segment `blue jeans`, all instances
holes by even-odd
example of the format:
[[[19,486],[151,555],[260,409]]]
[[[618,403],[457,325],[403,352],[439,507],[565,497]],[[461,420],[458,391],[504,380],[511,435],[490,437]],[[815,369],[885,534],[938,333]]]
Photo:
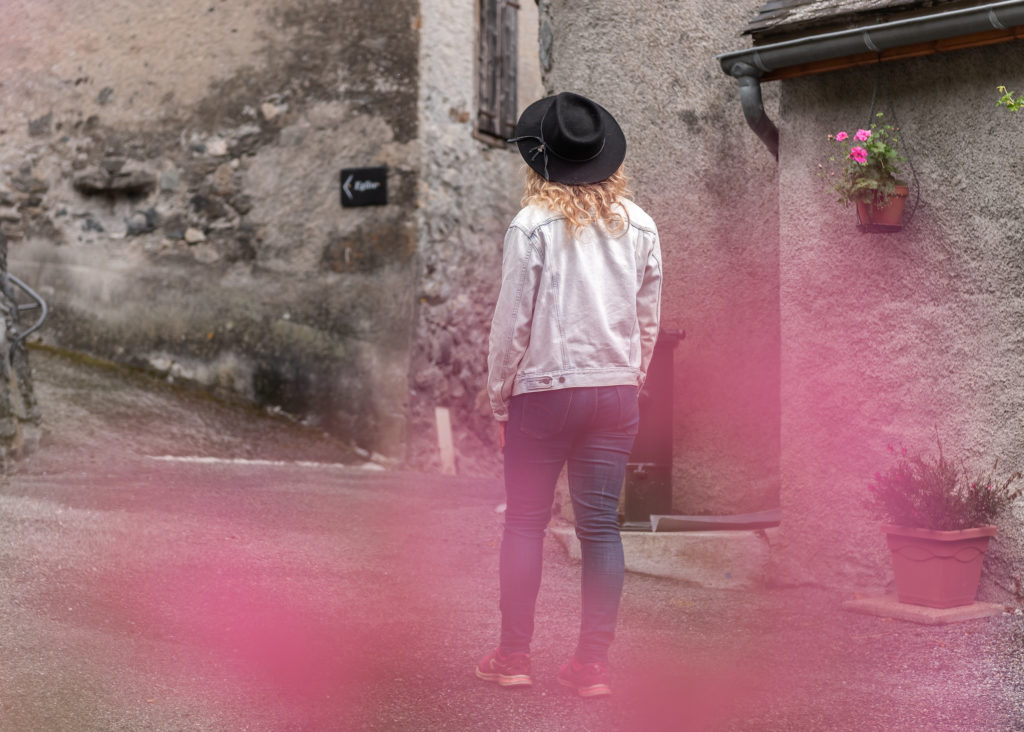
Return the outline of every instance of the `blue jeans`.
[[[606,662],[615,629],[624,576],[624,558],[616,510],[639,421],[636,386],[613,386],[565,389],[524,394],[512,398],[504,454],[504,467],[507,505],[500,557],[500,602],[502,625],[500,648],[504,653],[529,652],[534,626],[535,605],[541,579],[544,535],[551,516],[556,482],[564,464],[568,462],[568,481],[582,553],[582,608],[580,633],[575,655],[579,663]]]

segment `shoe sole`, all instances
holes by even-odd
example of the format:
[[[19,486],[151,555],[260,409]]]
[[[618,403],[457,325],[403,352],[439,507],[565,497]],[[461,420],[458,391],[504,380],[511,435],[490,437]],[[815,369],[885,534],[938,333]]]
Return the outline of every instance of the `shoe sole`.
[[[478,678],[487,681],[495,682],[501,686],[505,687],[528,686],[532,685],[532,678],[526,674],[510,675],[495,674],[482,672],[479,668],[475,668],[475,673]]]
[[[601,683],[589,686],[579,686],[572,682],[561,678],[558,679],[560,684],[575,691],[580,697],[589,698],[612,695],[612,689],[606,684]]]

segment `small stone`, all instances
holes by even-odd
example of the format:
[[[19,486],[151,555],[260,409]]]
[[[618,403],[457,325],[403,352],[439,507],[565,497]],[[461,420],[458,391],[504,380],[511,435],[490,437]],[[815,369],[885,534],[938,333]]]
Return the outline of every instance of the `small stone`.
[[[0,222],[10,222],[17,223],[21,221],[21,215],[16,208],[0,207]]]
[[[236,224],[230,219],[222,218],[210,222],[208,226],[208,231],[227,231],[235,228]]]
[[[49,187],[45,181],[30,175],[21,175],[11,178],[11,185],[18,191],[29,194],[41,194],[46,192]]]
[[[205,234],[200,230],[193,227],[188,227],[184,233],[184,240],[189,244],[197,244],[205,241],[206,239]]]
[[[88,194],[105,192],[108,188],[110,176],[104,171],[97,169],[93,169],[84,172],[75,177],[73,181],[74,187],[81,192]]]
[[[141,212],[134,212],[126,221],[126,231],[127,235],[132,236],[146,233],[147,229],[147,223],[145,215]]]
[[[156,178],[153,174],[140,170],[123,171],[111,177],[108,188],[111,192],[128,194],[133,195],[146,193],[154,189],[157,183]]]
[[[253,207],[253,202],[251,196],[244,194],[236,195],[229,198],[228,202],[239,214],[244,215],[250,212]]]
[[[43,136],[49,134],[52,129],[53,114],[50,112],[45,115],[29,122],[28,127],[29,135],[33,137]]]
[[[190,208],[199,216],[201,216],[207,220],[214,220],[228,216],[229,212],[224,201],[220,196],[214,195],[204,195],[198,192],[190,200]]]
[[[268,121],[273,120],[279,113],[279,108],[274,103],[266,102],[261,105],[260,110],[264,119]]]
[[[234,169],[230,163],[222,163],[214,172],[212,178],[212,188],[213,192],[219,195],[227,195],[235,191],[234,180]]]
[[[108,86],[101,89],[97,97],[97,103],[102,106],[107,104],[114,96],[114,89]]]
[[[235,131],[235,141],[233,147],[233,151],[235,155],[247,155],[255,153],[260,146],[262,130],[256,125],[244,125]]]
[[[204,264],[211,264],[221,259],[220,253],[212,246],[208,244],[200,244],[190,249],[195,260]]]
[[[228,154],[228,146],[226,141],[221,138],[212,138],[205,143],[205,150],[208,155],[215,157],[220,157]]]
[[[174,214],[165,220],[163,226],[163,232],[170,240],[180,240],[184,238],[188,226],[184,215],[180,214]]]
[[[150,208],[144,211],[137,211],[133,213],[126,222],[127,226],[127,235],[132,236],[144,234],[154,231],[157,227],[159,220],[159,216],[154,208]]]
[[[173,169],[162,172],[160,179],[160,187],[161,191],[172,192],[179,190],[181,182],[180,173],[176,170]]]

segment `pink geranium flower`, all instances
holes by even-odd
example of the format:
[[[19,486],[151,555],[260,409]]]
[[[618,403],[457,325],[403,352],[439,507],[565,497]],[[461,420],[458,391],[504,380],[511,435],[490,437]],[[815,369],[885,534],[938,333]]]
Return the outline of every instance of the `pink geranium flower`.
[[[899,164],[906,160],[898,155],[898,128],[882,121],[882,113],[875,114],[876,121],[867,128],[851,127],[852,131],[842,130],[827,134],[831,149],[828,161],[832,167],[826,171],[824,166],[819,167],[819,174],[827,183],[830,188],[839,194],[839,201],[845,205],[856,202],[885,204],[893,195],[898,180]]]

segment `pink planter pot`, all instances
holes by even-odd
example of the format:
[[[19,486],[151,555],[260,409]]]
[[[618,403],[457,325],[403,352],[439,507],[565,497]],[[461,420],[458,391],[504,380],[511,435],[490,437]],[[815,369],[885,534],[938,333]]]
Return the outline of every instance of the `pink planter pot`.
[[[983,557],[991,537],[997,533],[996,526],[984,526],[956,531],[937,531],[888,525],[881,527],[887,535],[887,543],[891,551],[897,595],[900,602],[937,608],[948,608],[969,605],[975,601],[981,574]]]

